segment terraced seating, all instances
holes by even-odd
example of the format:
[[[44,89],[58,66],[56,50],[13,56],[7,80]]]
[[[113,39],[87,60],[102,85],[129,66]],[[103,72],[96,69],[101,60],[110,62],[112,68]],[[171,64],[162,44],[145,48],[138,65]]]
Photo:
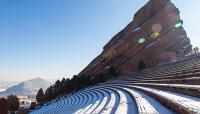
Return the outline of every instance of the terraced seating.
[[[87,88],[76,93],[60,97],[32,111],[31,114],[200,114],[200,57],[194,56],[183,60],[168,64],[157,67],[143,71],[139,73],[134,73],[126,76],[122,76],[115,80],[111,80],[105,83],[101,83],[95,86]]]

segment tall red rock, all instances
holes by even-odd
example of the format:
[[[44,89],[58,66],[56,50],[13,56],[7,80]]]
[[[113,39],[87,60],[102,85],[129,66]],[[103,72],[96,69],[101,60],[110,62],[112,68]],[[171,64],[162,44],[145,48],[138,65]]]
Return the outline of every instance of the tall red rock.
[[[192,47],[184,29],[180,26],[181,22],[182,22],[180,18],[179,11],[175,6],[170,0],[149,0],[149,2],[138,11],[134,16],[133,21],[128,24],[124,29],[117,34],[105,45],[103,49],[104,49],[102,53],[93,60],[80,74],[84,74],[93,75],[98,73],[103,72],[110,66],[114,66],[118,70],[120,74],[127,74],[130,72],[138,71],[138,65],[141,60],[149,67],[155,66],[164,61],[167,61],[173,58],[181,57],[191,52]],[[175,24],[179,23],[179,25]]]

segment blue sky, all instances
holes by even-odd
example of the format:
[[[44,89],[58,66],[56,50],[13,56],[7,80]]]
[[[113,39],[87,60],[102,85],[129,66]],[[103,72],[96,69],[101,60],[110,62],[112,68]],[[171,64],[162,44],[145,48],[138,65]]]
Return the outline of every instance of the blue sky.
[[[0,0],[0,75],[0,80],[24,80],[38,77],[42,77],[47,79],[51,79],[65,77],[71,77],[75,74],[79,73],[88,63],[102,51],[102,47],[117,33],[121,30],[132,20],[134,13],[149,0]],[[184,26],[194,46],[200,46],[200,43],[198,37],[200,14],[199,0],[187,1],[189,0],[173,0],[173,1],[181,11],[181,17],[184,21]]]

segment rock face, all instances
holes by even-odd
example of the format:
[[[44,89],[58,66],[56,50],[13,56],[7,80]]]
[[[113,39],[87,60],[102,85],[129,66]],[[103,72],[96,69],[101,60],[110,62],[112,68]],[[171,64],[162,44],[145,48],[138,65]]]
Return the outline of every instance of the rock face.
[[[147,67],[155,66],[163,62],[169,61],[169,60],[177,57],[181,57],[191,52],[192,47],[184,29],[180,26],[182,22],[180,18],[179,11],[175,6],[170,0],[149,0],[149,2],[138,11],[134,16],[133,21],[128,24],[124,29],[117,34],[105,45],[103,49],[104,49],[102,53],[93,60],[81,73],[82,74],[94,75],[103,72],[110,66],[114,66],[118,70],[120,74],[129,74],[127,73],[138,71],[138,65],[141,61],[145,63]]]

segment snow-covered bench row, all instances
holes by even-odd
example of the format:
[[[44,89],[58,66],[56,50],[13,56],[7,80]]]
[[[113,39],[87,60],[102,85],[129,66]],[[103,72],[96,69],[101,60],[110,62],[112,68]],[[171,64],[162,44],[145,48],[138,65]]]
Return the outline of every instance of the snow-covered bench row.
[[[168,84],[152,83],[139,83],[125,82],[125,84],[131,84],[135,85],[140,86],[150,87],[160,89],[171,91],[174,91],[175,92],[184,94],[196,97],[200,97],[200,85],[196,85],[180,84]]]
[[[120,112],[119,114],[123,114],[121,113],[123,112],[125,114],[159,114],[163,113],[163,111],[167,114],[174,114],[173,112],[169,110],[164,106],[161,104],[156,102],[156,100],[151,100],[151,103],[142,96],[144,95],[141,95],[138,91],[128,88],[122,86],[126,84],[109,84],[111,85],[107,84],[109,85],[102,85],[97,88],[99,88],[116,89],[122,93],[124,93],[126,97],[122,98],[128,101],[122,102],[123,105],[125,102],[125,107],[129,106],[127,107],[128,110],[121,108],[120,108],[120,104],[118,108],[122,110]],[[152,106],[152,104],[156,104],[156,106]],[[138,105],[133,105],[135,104],[132,102],[134,102]],[[124,112],[122,111],[126,111],[127,112]],[[150,96],[146,95],[147,96],[149,97]],[[123,99],[122,101],[124,101]],[[163,109],[160,109],[161,108]]]
[[[196,97],[200,97],[200,85],[196,85],[182,84],[169,84],[153,83],[136,83],[133,81],[116,81],[114,82],[109,82],[104,84],[104,85],[115,84],[130,84],[139,86],[150,87],[160,89],[171,91],[179,93],[188,95]]]
[[[142,74],[142,76],[138,74],[139,75],[129,76],[124,76],[124,78],[119,80],[120,81],[125,81],[129,80],[128,81],[132,80],[133,81],[138,81],[136,82],[140,81],[144,81],[159,80],[174,79],[183,79],[195,77],[200,77],[200,68],[199,70],[188,73],[183,73],[179,72],[181,73],[172,74],[164,75],[165,74],[157,76],[151,75],[145,75],[143,76]]]
[[[32,114],[70,114],[74,113],[79,114],[91,114],[89,113],[95,114],[99,113],[106,114],[137,114],[137,108],[135,104],[134,106],[134,101],[130,95],[125,91],[123,91],[119,88],[101,87],[95,87],[97,88],[93,88],[87,89],[66,97],[62,97],[57,100],[52,101],[49,105],[45,105],[41,108],[32,112]]]
[[[166,76],[161,76],[155,77],[151,76],[141,77],[133,77],[130,79],[126,79],[128,80],[131,81],[129,80],[136,81],[146,81],[144,80],[148,81],[155,80],[159,80],[172,79],[170,80],[175,79],[182,79],[196,77],[200,77],[200,71],[198,72],[183,74],[172,75]],[[125,81],[127,80],[123,80],[121,81]]]
[[[188,85],[174,84],[169,85],[171,84],[160,84],[161,87],[162,86],[168,86],[180,88],[186,88],[186,90],[190,88],[194,88],[199,89],[199,85]],[[112,83],[111,85],[108,84],[110,83],[106,84],[105,84],[101,86],[105,86],[105,85],[113,87]],[[192,108],[194,106],[192,105],[188,108]],[[124,85],[127,85],[129,83],[124,83]],[[200,108],[196,108],[196,110],[200,110]],[[155,84],[153,85],[158,86],[159,84]],[[178,105],[180,104],[174,104],[174,106]],[[184,97],[183,100],[185,100]],[[197,104],[199,102],[198,100]],[[177,94],[180,95],[182,94]],[[187,111],[186,109],[185,112]],[[131,83],[130,82],[130,84],[131,84]],[[116,83],[116,85],[117,85],[117,84]],[[122,85],[123,85],[123,84],[122,83]],[[192,97],[191,96],[191,98],[192,98]]]
[[[150,88],[138,86],[126,84],[112,84],[108,85],[105,85],[111,87],[117,86],[120,87],[124,87],[128,88],[137,89],[144,92],[149,94],[155,97],[156,99],[164,104],[172,110],[176,111],[177,113],[190,114],[199,114],[200,112],[200,99],[198,98],[193,97],[185,95],[172,92],[166,91]]]
[[[160,97],[160,100],[164,99],[164,101],[166,101],[168,105],[168,107],[169,107],[175,111],[179,113],[192,114],[200,114],[200,99],[196,98],[195,98],[181,94],[165,91],[149,88],[137,86],[131,86],[140,90],[142,90]]]
[[[200,77],[192,77],[188,78],[185,78],[181,79],[183,78],[177,79],[172,79],[174,80],[170,79],[161,79],[155,80],[157,79],[147,80],[131,80],[133,79],[128,80],[116,81],[111,81],[107,83],[116,83],[129,82],[131,81],[133,83],[158,83],[162,84],[160,83],[165,84],[183,84],[188,85],[186,84],[191,85],[196,85],[200,84]]]
[[[176,79],[171,80],[173,79],[164,79],[154,80],[156,79],[150,80],[145,80],[135,81],[131,81],[134,83],[161,83],[165,84],[163,83],[168,84],[185,84],[196,85],[200,84],[200,77],[190,77],[190,78]]]
[[[48,104],[46,104],[40,108],[30,113],[35,114],[62,114],[81,113],[95,113],[104,112],[104,113],[108,112],[109,113],[113,111],[111,110],[110,112],[101,110],[103,109],[107,109],[110,107],[106,107],[107,105],[113,108],[114,106],[112,105],[116,105],[118,104],[113,104],[113,99],[116,103],[116,99],[120,99],[119,98],[115,91],[114,93],[112,90],[96,89],[90,89],[92,90],[82,91],[81,91],[70,96],[66,97],[62,97],[56,100],[55,100]]]

